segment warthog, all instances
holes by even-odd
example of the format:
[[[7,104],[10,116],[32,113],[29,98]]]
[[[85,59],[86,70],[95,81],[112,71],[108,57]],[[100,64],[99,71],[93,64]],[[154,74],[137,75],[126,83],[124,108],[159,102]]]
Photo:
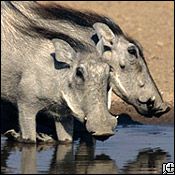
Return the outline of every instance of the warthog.
[[[58,114],[55,119],[58,140],[63,141],[72,141],[72,119],[69,115],[74,115],[78,120],[84,123],[85,121],[87,130],[94,136],[99,139],[105,139],[114,134],[114,130],[117,123],[117,119],[108,112],[107,103],[107,91],[109,79],[109,73],[110,69],[108,64],[103,62],[95,48],[90,46],[85,48],[83,48],[71,40],[69,44],[65,41],[58,39],[49,40],[44,38],[38,37],[34,38],[19,31],[15,25],[19,23],[24,18],[18,18],[10,13],[12,9],[5,5],[2,10],[2,46],[1,85],[1,98],[7,100],[16,105],[19,113],[19,120],[21,135],[15,139],[21,142],[36,142],[36,126],[35,117],[39,111],[43,110],[54,111]],[[75,46],[77,46],[77,50],[75,51]],[[71,47],[71,42],[74,47]]]
[[[91,134],[97,138],[101,136],[108,137],[114,134],[114,130],[116,125],[116,119],[108,112],[107,105],[107,87],[109,76],[109,66],[101,61],[93,58],[95,53],[86,55],[85,52],[77,54],[69,44],[62,40],[54,39],[53,42],[56,50],[55,55],[52,54],[54,61],[50,58],[40,54],[40,60],[31,54],[29,58],[27,56],[28,52],[22,55],[17,51],[12,54],[17,57],[8,56],[7,50],[4,47],[2,54],[3,54],[2,65],[2,87],[1,96],[2,98],[10,101],[18,107],[20,128],[22,133],[22,137],[17,139],[20,141],[27,142],[36,142],[35,117],[38,112],[42,110],[49,110],[56,111],[57,115],[55,119],[58,140],[63,141],[72,141],[72,133],[73,131],[72,118],[68,116],[72,114],[81,122],[86,122],[87,129]],[[44,53],[42,52],[47,48],[40,48],[38,52]],[[88,57],[87,61],[84,56]],[[71,61],[74,57],[75,61]]]
[[[13,41],[13,44],[19,45],[16,33],[17,30],[21,35],[25,36],[24,42],[20,43],[25,47],[20,52],[27,52],[29,56],[32,51],[34,55],[33,43],[28,50],[24,50],[28,47],[29,40],[35,40],[44,41],[42,45],[49,48],[51,47],[50,39],[57,38],[65,40],[73,40],[72,45],[78,45],[81,49],[86,42],[96,47],[98,51],[101,55],[102,61],[108,63],[110,66],[110,87],[115,93],[127,102],[135,106],[138,112],[144,115],[154,115],[158,116],[169,110],[169,107],[164,103],[160,94],[150,74],[145,61],[141,47],[138,43],[125,35],[117,24],[116,24],[109,18],[92,13],[87,12],[83,13],[78,11],[66,8],[56,5],[41,5],[36,2],[21,2],[16,1],[12,2],[2,2],[2,14],[4,21],[6,21],[7,26],[10,25],[10,28],[6,27],[7,32],[9,32],[9,40],[3,43],[4,48],[9,46],[9,41]],[[14,56],[12,50],[17,50],[12,45],[11,50],[13,57],[8,53],[13,59]],[[48,48],[47,53],[51,51]],[[46,53],[46,48],[43,52]],[[12,26],[13,30],[10,30]]]
[[[20,31],[33,37],[38,35],[50,38],[56,36],[60,38],[65,37],[59,33],[61,32],[79,40],[82,44],[85,41],[97,47],[97,49],[102,56],[102,60],[110,65],[111,69],[111,86],[114,93],[130,104],[134,106],[139,113],[145,116],[160,116],[164,113],[169,111],[170,107],[164,102],[160,93],[149,71],[146,63],[141,45],[136,41],[124,34],[120,27],[110,19],[104,16],[89,12],[83,12],[63,7],[57,4],[41,4],[34,2],[22,2],[24,3],[13,2],[13,8],[17,10],[33,23],[27,27],[31,29],[26,31],[24,25],[18,26]]]

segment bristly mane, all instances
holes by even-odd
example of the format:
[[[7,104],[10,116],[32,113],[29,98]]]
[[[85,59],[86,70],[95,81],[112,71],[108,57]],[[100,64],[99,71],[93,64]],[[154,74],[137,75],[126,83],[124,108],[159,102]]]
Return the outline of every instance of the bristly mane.
[[[5,3],[8,7],[9,8],[15,12],[15,13],[19,15],[19,18],[24,18],[22,25],[20,23],[14,24],[17,29],[22,33],[31,37],[38,38],[43,38],[51,40],[51,39],[56,38],[61,39],[67,42],[70,46],[74,48],[74,50],[78,52],[89,51],[93,51],[92,45],[91,47],[90,44],[86,43],[87,44],[83,43],[77,39],[69,36],[61,32],[53,31],[55,30],[48,29],[39,25],[34,21],[29,18],[22,13],[17,7],[13,5],[13,3],[9,1],[5,1]],[[37,3],[38,2],[33,2],[36,3],[35,5],[37,5]]]
[[[80,25],[82,27],[90,27],[92,28],[94,23],[99,22],[106,24],[112,31],[114,34],[119,36],[120,35],[124,37],[127,40],[135,45],[138,49],[141,57],[145,57],[143,55],[143,48],[142,48],[140,43],[132,38],[124,34],[120,27],[115,23],[114,24],[113,20],[105,16],[90,12],[85,11],[83,12],[73,9],[65,7],[62,6],[54,3],[55,4],[43,5],[39,4],[39,6],[33,8],[38,15],[42,18],[47,19],[58,20],[56,19],[62,20],[66,20],[74,24]]]
[[[122,36],[127,40],[135,45],[139,50],[140,55],[143,57],[143,53],[142,48],[138,41],[135,40],[123,33],[123,32],[119,26],[110,19],[108,17],[94,13],[90,12],[83,12],[62,6],[54,3],[55,4],[44,5],[34,1],[31,2],[35,4],[30,8],[34,10],[34,13],[38,14],[41,18],[55,20],[65,20],[75,25],[76,24],[83,28],[90,27],[92,28],[94,23],[98,22],[105,23],[112,31],[115,35]],[[69,43],[76,51],[81,51],[89,49],[89,47],[87,47],[87,43],[85,44],[80,41],[77,39],[69,36],[63,33],[62,33],[39,26],[39,25],[27,17],[9,1],[4,2],[17,13],[18,13],[24,17],[28,23],[25,27],[23,26],[18,26],[18,30],[32,37],[40,37],[50,39],[57,38],[62,39]]]
[[[69,36],[63,33],[48,29],[35,25],[32,25],[32,24],[28,26],[27,31],[25,28],[24,30],[20,28],[19,29],[20,31],[26,35],[26,34],[32,37],[38,37],[45,38],[51,40],[54,38],[56,38],[61,39],[65,41],[77,52],[90,51],[91,51],[92,47],[86,43],[86,44],[83,43],[77,39]]]
[[[79,26],[86,27],[92,27],[94,23],[99,22],[104,23],[109,26],[109,27],[113,32],[114,34],[119,35],[123,35],[123,32],[120,27],[116,24],[110,19],[109,18],[102,15],[99,15],[93,12],[89,12],[85,11],[83,12],[73,9],[65,7],[62,6],[54,3],[55,4],[43,5],[39,4],[39,5],[40,6],[34,7],[36,13],[41,17],[45,19],[50,19],[55,20],[59,19],[60,20],[66,20],[74,24],[81,25]]]

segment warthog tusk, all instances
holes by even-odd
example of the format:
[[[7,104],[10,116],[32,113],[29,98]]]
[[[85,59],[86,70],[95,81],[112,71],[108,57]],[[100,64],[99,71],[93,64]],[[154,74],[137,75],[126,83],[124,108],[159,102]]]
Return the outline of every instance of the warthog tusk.
[[[85,117],[84,120],[87,120],[87,117]]]
[[[120,117],[117,115],[116,118],[117,119]]]
[[[109,110],[111,106],[111,102],[112,90],[112,86],[108,92],[108,97],[107,102],[108,110]]]
[[[155,96],[154,96],[150,99],[153,101],[155,101]]]
[[[120,80],[118,75],[117,74],[115,78],[116,80],[118,89],[119,89],[123,96],[128,97],[128,94],[126,90],[122,84]]]

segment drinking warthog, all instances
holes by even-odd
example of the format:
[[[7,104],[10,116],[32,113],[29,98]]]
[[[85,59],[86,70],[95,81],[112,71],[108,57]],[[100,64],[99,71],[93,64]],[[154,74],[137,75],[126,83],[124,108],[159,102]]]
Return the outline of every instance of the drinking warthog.
[[[53,38],[53,35],[58,35],[61,31],[65,34],[75,38],[82,42],[86,41],[91,44],[96,46],[98,51],[102,55],[103,61],[109,64],[111,68],[111,86],[114,93],[120,97],[125,101],[130,104],[134,106],[139,113],[146,116],[156,116],[158,117],[169,110],[171,108],[165,103],[164,103],[161,95],[148,69],[143,53],[141,45],[136,41],[124,34],[120,27],[116,24],[110,19],[104,16],[89,12],[82,12],[75,10],[63,7],[57,4],[40,4],[35,2],[31,3],[18,3],[16,2],[12,4],[17,9],[33,22],[30,26],[30,32],[25,32],[24,27],[19,27],[20,30],[28,35],[35,37],[36,33],[39,33],[42,37],[47,33],[49,38]]]
[[[86,129],[94,136],[99,137],[101,136],[108,137],[114,134],[114,130],[116,125],[116,120],[113,116],[109,114],[107,107],[107,87],[109,76],[109,66],[105,63],[102,62],[100,58],[98,60],[93,58],[99,56],[90,53],[86,54],[86,52],[76,53],[72,47],[63,40],[56,39],[52,40],[55,47],[55,54],[52,54],[53,60],[44,54],[45,49],[51,50],[53,48],[45,48],[45,44],[38,48],[36,46],[31,48],[35,53],[38,52],[37,56],[30,54],[29,58],[26,56],[30,53],[30,48],[24,48],[26,54],[21,53],[21,45],[18,45],[19,50],[11,50],[12,54],[8,54],[10,51],[4,48],[4,35],[1,41],[3,41],[2,64],[2,87],[1,96],[2,98],[10,101],[18,107],[20,128],[22,133],[22,138],[18,138],[19,141],[28,142],[35,142],[36,140],[35,117],[38,112],[43,109],[56,111],[57,115],[55,119],[58,140],[63,141],[72,141],[72,118],[68,117],[72,114],[79,120],[82,122],[86,122]],[[44,44],[44,41],[29,41],[28,37],[29,45],[33,42],[33,45],[37,46],[40,42]],[[88,56],[88,59],[83,58]],[[73,62],[72,59],[76,59]]]
[[[114,92],[127,102],[135,106],[139,113],[146,115],[159,115],[165,112],[169,109],[163,102],[162,98],[146,66],[141,48],[135,41],[125,36],[119,26],[117,25],[111,20],[106,17],[91,13],[84,13],[70,9],[65,8],[55,5],[41,5],[36,2],[20,2],[16,1],[12,2],[2,2],[2,9],[1,13],[2,19],[2,26],[6,31],[7,37],[3,44],[3,48],[8,48],[10,40],[12,43],[11,52],[7,53],[9,57],[13,58],[15,53],[20,45],[24,47],[21,50],[22,54],[32,57],[35,53],[35,57],[40,56],[35,50],[32,41],[37,40],[41,47],[51,47],[50,39],[57,38],[70,40],[70,38],[74,38],[72,45],[78,44],[80,48],[83,47],[84,40],[85,41],[97,47],[97,49],[102,56],[102,60],[110,65],[111,71],[110,82]],[[25,36],[23,42],[19,42],[18,36]],[[45,48],[43,54],[46,58],[46,50],[48,50],[47,54],[51,51]],[[21,68],[17,68],[21,72]],[[27,45],[31,42],[31,45]],[[131,45],[134,47],[129,47]],[[30,55],[31,52],[34,53]]]
[[[2,57],[1,68],[1,98],[7,100],[16,105],[19,113],[19,121],[21,133],[21,136],[15,139],[22,142],[36,142],[36,126],[35,117],[40,110],[48,110],[55,111],[57,115],[55,119],[58,140],[63,141],[72,141],[72,118],[68,116],[72,114],[80,121],[86,123],[86,128],[94,136],[100,139],[104,139],[114,134],[114,130],[117,123],[116,119],[108,112],[107,105],[107,87],[109,79],[109,65],[101,61],[99,54],[96,50],[96,48],[90,47],[77,46],[76,40],[69,40],[70,45],[65,41],[58,39],[49,40],[45,38],[37,37],[34,38],[19,31],[15,26],[24,18],[16,18],[15,14],[11,16],[11,7],[3,6],[1,17],[2,17],[2,44],[1,51]],[[70,46],[72,44],[74,48]]]

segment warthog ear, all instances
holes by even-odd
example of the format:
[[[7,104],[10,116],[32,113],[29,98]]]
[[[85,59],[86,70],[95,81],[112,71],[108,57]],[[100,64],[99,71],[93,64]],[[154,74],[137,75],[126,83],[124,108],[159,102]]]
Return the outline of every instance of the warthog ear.
[[[76,53],[72,47],[65,41],[60,39],[52,39],[53,45],[54,43],[55,51],[55,59],[59,62],[65,63],[70,65],[72,63],[74,56],[75,58]]]
[[[105,52],[106,49],[104,48],[109,48],[106,50],[109,50],[113,45],[113,43],[115,36],[111,29],[105,24],[103,23],[95,23],[93,26],[93,27],[95,30],[99,40],[96,46],[98,51],[99,51],[100,54],[104,54],[102,53]]]

